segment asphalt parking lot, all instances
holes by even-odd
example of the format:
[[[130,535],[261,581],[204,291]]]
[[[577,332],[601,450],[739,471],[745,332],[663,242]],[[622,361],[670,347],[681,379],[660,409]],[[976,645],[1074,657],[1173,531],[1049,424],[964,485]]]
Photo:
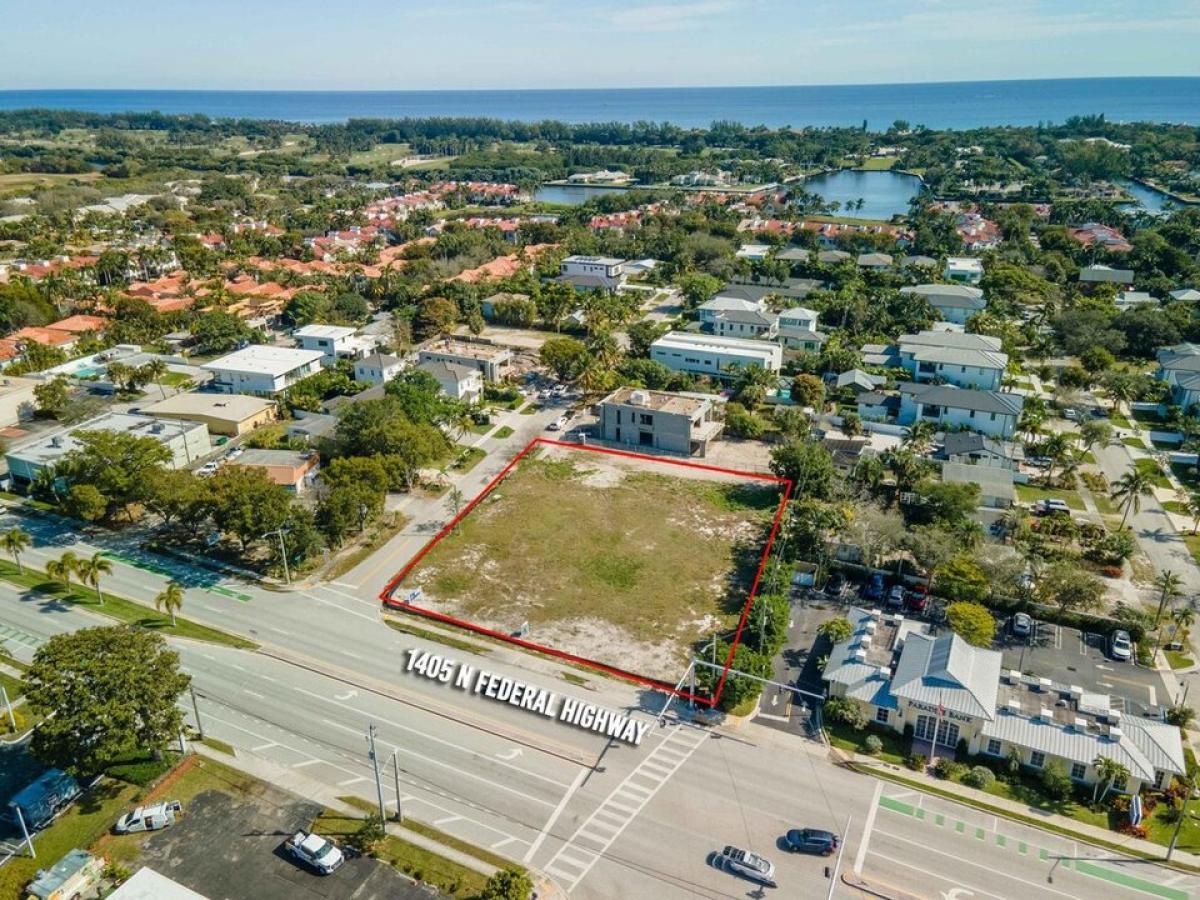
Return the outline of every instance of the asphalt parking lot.
[[[1169,705],[1172,699],[1158,673],[1129,663],[1114,660],[1108,655],[1106,637],[1044,622],[1036,622],[1035,633],[1028,638],[1013,636],[1008,619],[999,622],[995,648],[1003,653],[1002,668],[1047,678],[1064,685],[1077,685],[1089,691],[1109,693],[1115,700],[1120,698],[1124,713],[1142,716],[1149,708],[1159,705]]]
[[[213,790],[200,794],[188,805],[179,824],[146,838],[141,850],[145,863],[190,888],[212,898],[254,897],[258,900],[305,900],[309,898],[353,898],[357,900],[428,900],[436,895],[417,887],[385,863],[364,857],[348,858],[344,865],[329,876],[319,876],[291,858],[282,848],[283,841],[298,829],[307,828],[313,818],[323,810],[320,806],[271,789],[238,799]]]

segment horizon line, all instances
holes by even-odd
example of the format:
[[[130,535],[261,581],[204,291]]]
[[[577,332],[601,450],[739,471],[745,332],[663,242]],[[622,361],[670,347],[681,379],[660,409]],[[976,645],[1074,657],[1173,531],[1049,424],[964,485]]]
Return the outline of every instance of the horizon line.
[[[786,84],[760,84],[650,85],[582,87],[508,87],[418,88],[347,88],[325,89],[301,88],[225,88],[203,87],[171,88],[139,87],[70,87],[0,88],[0,94],[30,94],[63,92],[90,93],[134,92],[164,94],[221,93],[328,94],[461,93],[521,93],[602,92],[664,90],[674,91],[855,88],[913,86],[933,86],[975,84],[1005,84],[1063,82],[1157,80],[1200,80],[1200,73],[1188,75],[1127,75],[1059,76],[1036,78],[1003,78],[917,81]]]

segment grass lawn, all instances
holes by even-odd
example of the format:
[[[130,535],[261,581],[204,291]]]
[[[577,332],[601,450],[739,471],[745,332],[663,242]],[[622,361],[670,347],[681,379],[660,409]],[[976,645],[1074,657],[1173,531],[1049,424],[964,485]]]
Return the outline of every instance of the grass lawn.
[[[168,372],[160,379],[163,385],[177,388],[181,388],[192,384],[192,380],[187,374],[176,372]]]
[[[460,453],[450,467],[453,471],[464,473],[471,471],[476,465],[486,457],[486,451],[478,447],[460,447]]]
[[[235,748],[226,742],[211,736],[206,736],[199,741],[203,744],[217,751],[230,756],[235,756],[236,752]]]
[[[1164,820],[1165,805],[1161,805],[1142,822],[1148,827],[1148,839],[1162,845],[1169,845],[1176,824]],[[1200,819],[1195,818],[1191,813],[1197,801],[1193,800],[1189,810],[1189,814],[1181,827],[1177,846],[1179,850],[1194,853],[1200,850]]]
[[[1189,515],[1187,505],[1180,501],[1176,500],[1165,501],[1161,504],[1166,511],[1185,516]]]
[[[2,685],[7,693],[9,700],[14,701],[24,693],[24,682],[18,678],[12,676],[5,672],[0,671],[0,685]]]
[[[1145,443],[1140,437],[1125,437],[1120,440],[1122,444],[1128,447],[1139,449],[1148,449]]]
[[[1099,511],[1102,515],[1121,515],[1121,510],[1117,503],[1109,496],[1106,494],[1093,493],[1093,499]]]
[[[388,835],[377,845],[372,855],[416,878],[436,886],[444,895],[455,898],[468,898],[478,896],[482,891],[487,880],[483,875],[424,849],[399,837]],[[327,810],[313,822],[311,829],[340,843],[344,843],[358,831],[362,823],[361,819]]]
[[[1200,565],[1200,535],[1194,535],[1189,532],[1182,535],[1184,541],[1195,561]]]
[[[494,439],[504,439],[509,437],[514,433],[514,429],[512,427],[505,425],[498,429],[492,436]]]
[[[1130,429],[1132,426],[1131,422],[1123,414],[1114,412],[1110,417],[1110,420],[1115,427],[1125,429]]]
[[[462,651],[478,654],[484,654],[490,652],[490,648],[471,642],[460,640],[452,636],[422,628],[401,620],[385,615],[383,620],[388,626],[397,631],[427,640],[438,642]]]
[[[1043,499],[1058,499],[1064,501],[1071,509],[1082,510],[1086,508],[1079,494],[1075,491],[1047,488],[1034,485],[1015,485],[1017,496],[1020,501],[1026,503],[1034,503]]]
[[[0,579],[12,584],[75,606],[83,607],[94,613],[128,624],[157,631],[162,634],[199,640],[241,648],[251,649],[257,647],[254,642],[178,617],[174,626],[169,617],[151,608],[107,592],[103,592],[104,603],[99,602],[94,591],[73,585],[69,589],[60,582],[50,580],[42,573],[26,565],[21,573],[12,562],[0,560]]]
[[[861,165],[854,167],[858,170],[865,171],[886,171],[891,169],[898,161],[898,157],[869,157],[863,161]]]
[[[133,807],[141,794],[140,788],[114,780],[104,780],[80,799],[49,827],[34,837],[37,859],[22,855],[14,858],[0,870],[0,898],[14,898],[24,896],[22,889],[36,874],[39,869],[48,868],[72,849],[88,847],[109,830],[117,818],[126,810]]]
[[[541,404],[531,403],[519,410],[521,415],[533,415],[542,410]]]
[[[626,668],[640,655],[659,675],[678,676],[676,666],[702,632],[733,623],[740,611],[779,496],[774,484],[720,482],[641,471],[631,464],[577,451],[561,451],[525,460],[459,524],[458,529],[433,548],[407,580],[407,586],[421,586],[427,595],[423,605],[508,633],[527,621],[541,641],[593,658],[620,660]],[[625,657],[617,656],[622,641],[629,645]]]
[[[1171,488],[1173,483],[1163,474],[1160,466],[1156,460],[1150,459],[1139,459],[1134,461],[1135,468],[1140,471],[1148,473],[1155,487],[1164,488]]]
[[[407,518],[398,512],[385,515],[371,526],[367,539],[354,549],[339,557],[324,575],[325,580],[333,581],[352,569],[391,540],[405,525]]]
[[[825,721],[825,730],[831,745],[847,751],[868,755],[865,745],[866,738],[871,735],[879,737],[883,746],[881,753],[874,758],[896,765],[903,765],[908,751],[903,736],[890,729],[868,727],[864,729],[858,729],[841,722],[834,723]]]
[[[1191,667],[1194,663],[1192,657],[1181,651],[1167,650],[1163,650],[1169,664],[1172,669],[1182,669]]]

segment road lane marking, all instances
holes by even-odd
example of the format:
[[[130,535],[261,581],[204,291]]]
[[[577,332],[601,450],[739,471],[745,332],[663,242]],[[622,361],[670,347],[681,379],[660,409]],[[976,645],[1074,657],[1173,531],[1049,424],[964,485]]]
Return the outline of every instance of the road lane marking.
[[[242,692],[260,701],[265,700],[265,697],[261,694],[243,687]]]
[[[853,869],[854,874],[861,876],[862,870],[881,797],[884,782],[877,780],[873,799],[870,805],[863,833],[854,862]],[[843,839],[849,839],[848,834]]]
[[[362,776],[356,776],[356,777],[344,780],[345,781],[338,782],[337,787],[343,787],[366,781],[368,780]]]
[[[1019,877],[1005,871],[988,866],[964,856],[959,856],[939,850],[926,844],[915,841],[878,829],[878,833],[890,839],[916,847],[927,853],[931,853],[948,858],[958,865],[968,865],[990,873],[996,876],[1035,888],[1041,892],[1055,894],[1075,900],[1074,895],[1064,893],[1037,882],[1030,881]],[[876,856],[883,856],[876,851]]]
[[[974,886],[965,884],[952,879],[948,876],[930,872],[911,863],[898,860],[873,850],[872,855],[886,862],[916,871],[927,877],[932,876],[937,879],[945,881],[954,886],[950,892],[943,892],[942,897],[949,897],[965,891],[998,900],[1008,900],[1008,899]]]
[[[252,748],[251,749],[251,753],[258,753],[274,747],[279,746],[275,741],[271,741]]]
[[[323,762],[320,760],[315,758],[304,761],[299,762],[292,765],[292,768],[302,768],[317,764]]]
[[[435,820],[433,824],[438,827],[458,821],[462,821],[462,817],[457,815],[452,815]]]
[[[581,769],[577,774],[569,789],[564,793],[557,806],[548,819],[522,859],[522,863],[528,865],[563,811],[588,774],[587,770]],[[624,807],[628,811],[636,813],[636,807]]]

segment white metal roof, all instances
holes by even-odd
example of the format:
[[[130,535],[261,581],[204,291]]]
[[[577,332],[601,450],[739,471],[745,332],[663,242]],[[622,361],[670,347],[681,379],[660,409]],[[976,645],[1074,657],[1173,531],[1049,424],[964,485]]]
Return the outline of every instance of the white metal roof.
[[[216,372],[228,371],[268,375],[277,378],[305,365],[322,360],[325,355],[322,351],[264,345],[252,345],[202,365],[203,369]]]
[[[354,335],[357,329],[352,327],[317,324],[310,324],[298,329],[292,333],[295,338],[329,338],[339,340]]]

